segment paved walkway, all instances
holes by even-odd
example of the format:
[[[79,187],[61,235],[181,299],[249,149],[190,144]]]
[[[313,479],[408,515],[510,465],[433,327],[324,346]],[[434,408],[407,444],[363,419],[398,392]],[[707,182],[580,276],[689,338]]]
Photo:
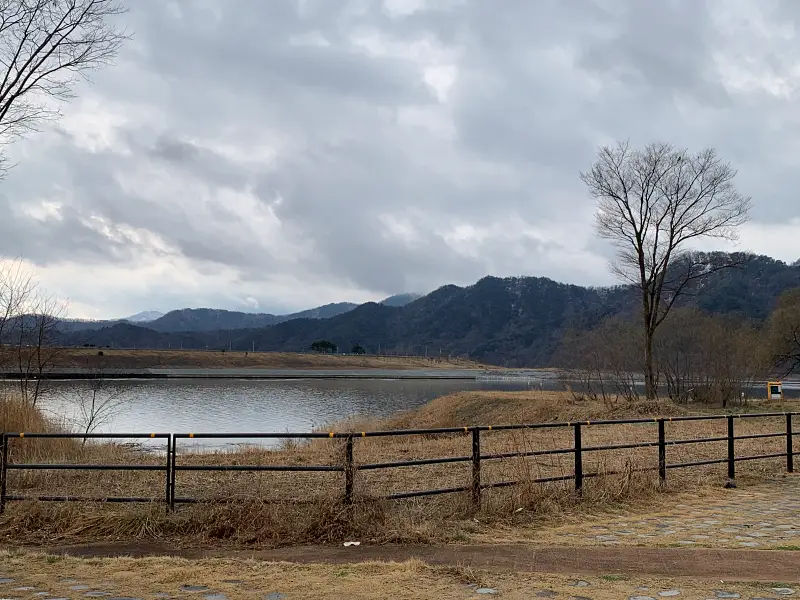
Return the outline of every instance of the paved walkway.
[[[522,537],[519,530],[507,540],[575,546],[591,546],[706,547],[740,549],[785,549],[800,550],[800,476],[780,478],[765,484],[724,491],[713,498],[700,498],[689,503],[680,503],[667,510],[643,514],[634,513],[605,516],[578,524],[541,529],[522,529]]]

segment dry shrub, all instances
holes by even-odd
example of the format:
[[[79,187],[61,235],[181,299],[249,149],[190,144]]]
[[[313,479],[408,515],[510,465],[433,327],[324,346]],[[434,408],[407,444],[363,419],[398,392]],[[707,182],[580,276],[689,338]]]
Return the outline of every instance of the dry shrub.
[[[302,504],[262,502],[258,497],[242,501],[219,504],[200,504],[181,508],[174,514],[167,513],[164,505],[155,503],[126,506],[103,504],[26,502],[17,504],[0,519],[0,531],[6,534],[23,533],[28,540],[41,543],[60,541],[124,539],[128,540],[173,538],[189,545],[207,543],[272,547],[290,544],[335,542],[350,539],[372,539],[380,536],[386,522],[385,505],[379,502],[362,500],[346,506],[338,497],[329,501]]]
[[[47,417],[41,410],[25,401],[19,393],[5,390],[0,393],[0,432],[24,433],[25,432],[52,433],[65,432],[67,428]],[[32,462],[48,458],[63,458],[73,456],[79,451],[79,445],[76,440],[68,439],[42,439],[33,444],[12,444],[12,459],[17,462],[25,461]]]

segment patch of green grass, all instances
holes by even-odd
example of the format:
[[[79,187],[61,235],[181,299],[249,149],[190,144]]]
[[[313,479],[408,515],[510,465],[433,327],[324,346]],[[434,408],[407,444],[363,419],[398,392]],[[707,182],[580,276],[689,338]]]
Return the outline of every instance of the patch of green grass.
[[[779,546],[773,548],[776,550],[795,551],[800,551],[800,545],[783,545]]]
[[[772,589],[773,588],[789,588],[789,589],[793,588],[796,584],[791,584],[783,582],[772,582],[768,583],[763,584],[768,588]]]
[[[455,542],[467,542],[471,540],[469,534],[461,530],[457,530],[451,537],[451,540]]]
[[[611,574],[609,575],[603,575],[599,578],[607,582],[615,582],[626,581],[630,578],[622,575]]]

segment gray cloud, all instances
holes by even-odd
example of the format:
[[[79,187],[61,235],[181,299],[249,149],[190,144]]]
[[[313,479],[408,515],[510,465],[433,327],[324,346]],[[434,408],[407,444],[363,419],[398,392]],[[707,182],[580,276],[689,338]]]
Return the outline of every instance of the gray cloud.
[[[242,308],[252,296],[264,310],[293,310],[324,302],[376,298],[400,291],[427,291],[445,283],[468,284],[485,275],[539,275],[593,285],[614,281],[603,266],[610,249],[592,236],[592,206],[576,175],[590,163],[598,145],[626,138],[638,144],[661,138],[692,149],[713,145],[740,169],[739,187],[754,197],[757,232],[745,241],[757,252],[770,222],[800,219],[793,191],[798,185],[794,69],[800,47],[785,23],[800,18],[794,2],[743,2],[751,28],[743,27],[725,1],[644,3],[633,0],[528,1],[434,0],[406,5],[358,0],[140,1],[123,18],[134,34],[115,66],[96,74],[56,127],[13,147],[19,165],[0,187],[1,208],[8,217],[0,225],[0,253],[26,255],[64,293],[109,315],[186,304]],[[786,241],[781,258],[794,259],[795,246]],[[114,272],[116,292],[103,291]]]

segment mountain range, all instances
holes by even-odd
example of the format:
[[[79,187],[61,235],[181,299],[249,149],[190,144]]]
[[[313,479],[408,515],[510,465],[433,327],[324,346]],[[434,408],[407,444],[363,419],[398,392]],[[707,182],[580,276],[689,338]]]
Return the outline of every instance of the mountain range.
[[[354,303],[343,302],[328,304],[291,314],[277,315],[266,313],[254,313],[205,308],[186,308],[171,311],[165,314],[157,311],[144,311],[122,319],[98,320],[65,319],[61,321],[59,328],[64,332],[83,332],[102,329],[121,323],[130,323],[143,326],[156,331],[165,333],[188,332],[205,332],[265,327],[296,319],[325,319],[351,311],[360,305]],[[421,297],[421,295],[407,293],[391,296],[381,301],[385,306],[400,307]]]
[[[148,323],[107,322],[89,329],[74,328],[75,322],[64,322],[60,342],[69,345],[90,345],[115,347],[254,350],[304,352],[315,340],[331,340],[345,353],[358,343],[370,353],[386,353],[466,356],[489,363],[517,367],[547,366],[566,329],[591,327],[607,316],[636,314],[640,301],[635,288],[624,285],[596,288],[569,285],[538,277],[497,278],[489,276],[466,288],[448,284],[425,296],[355,306],[345,303],[325,306],[292,315],[258,315],[208,309],[186,309],[169,313]],[[782,291],[800,286],[800,263],[790,265],[768,257],[739,254],[734,257],[742,266],[709,274],[694,281],[681,302],[709,312],[734,313],[758,321],[766,319]],[[696,253],[693,260],[711,264],[729,259],[725,253]]]

